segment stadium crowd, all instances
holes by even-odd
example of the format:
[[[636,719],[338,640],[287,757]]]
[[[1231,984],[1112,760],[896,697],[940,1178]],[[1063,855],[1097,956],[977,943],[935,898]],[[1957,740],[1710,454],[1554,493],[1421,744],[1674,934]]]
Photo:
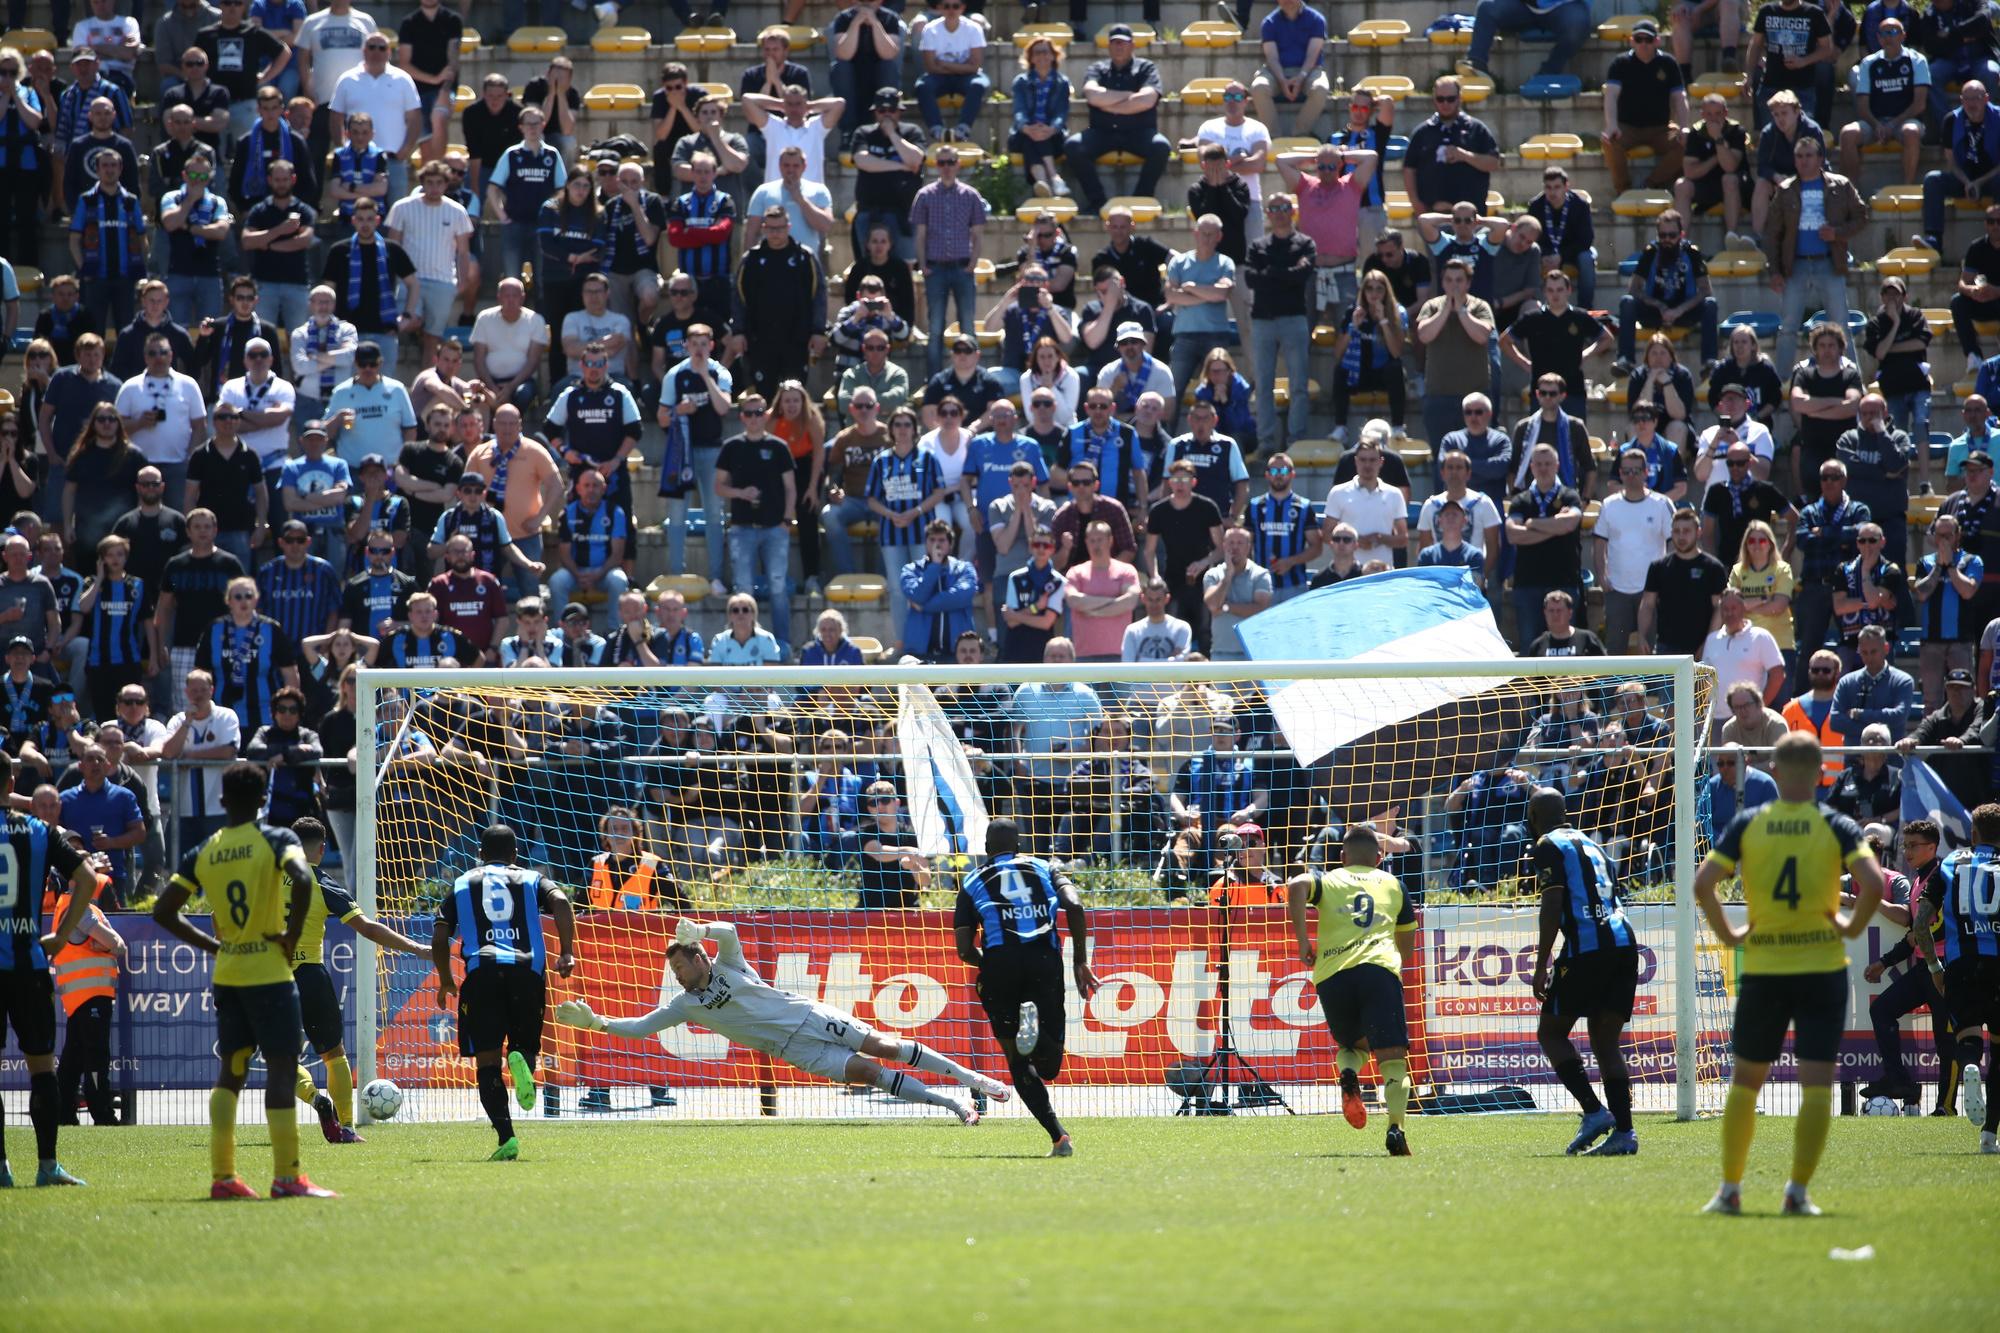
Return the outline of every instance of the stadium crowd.
[[[1054,36],[1021,48],[1006,137],[1034,206],[987,303],[976,278],[996,214],[963,169],[1005,49],[961,0],[922,15],[870,0],[839,10],[813,69],[774,26],[729,94],[704,91],[675,59],[625,135],[585,144],[573,61],[558,54],[518,91],[496,72],[459,106],[462,17],[436,2],[370,17],[347,0],[175,0],[146,33],[114,0],[91,0],[68,54],[0,44],[0,293],[22,363],[0,434],[6,749],[62,800],[62,822],[110,858],[118,903],[158,884],[170,818],[185,848],[221,816],[212,770],[154,766],[243,755],[272,764],[274,818],[325,813],[341,851],[352,846],[355,667],[860,664],[865,650],[826,592],[842,576],[879,571],[892,612],[872,653],[961,662],[1244,660],[1241,624],[1307,592],[1408,564],[1470,570],[1525,656],[1686,652],[1715,667],[1716,827],[1787,729],[1842,745],[1974,747],[1936,767],[1969,808],[1992,789],[2000,640],[2000,523],[1989,412],[2000,378],[1977,327],[2000,286],[2000,242],[1964,251],[1953,326],[1975,388],[1948,445],[1932,447],[1933,332],[1894,275],[1853,338],[1847,316],[1867,208],[1850,178],[1864,144],[1944,145],[1924,184],[1924,242],[1940,246],[1947,200],[1981,196],[2000,159],[1992,5],[1765,4],[1720,67],[1752,69],[1751,125],[1721,95],[1690,99],[1692,8],[1666,53],[1650,19],[1602,72],[1607,169],[1674,192],[1610,310],[1600,305],[1596,209],[1553,161],[1526,207],[1485,216],[1501,145],[1462,100],[1499,30],[1552,28],[1547,75],[1574,62],[1581,5],[1480,0],[1465,74],[1440,77],[1404,144],[1394,97],[1333,91],[1322,15],[1284,0],[1188,145],[1160,133],[1161,75],[1122,22],[1074,87]],[[788,849],[793,815],[807,850],[859,875],[864,906],[912,904],[930,874],[910,835],[889,721],[857,706],[799,711],[725,694],[722,704],[628,710],[426,703],[394,736],[398,762],[494,785],[504,814],[605,906]],[[994,800],[1024,794],[1030,846],[1073,860],[1104,854],[1111,791],[1132,811],[1120,835],[1192,881],[1212,865],[1220,830],[1300,846],[1313,818],[1267,714],[1219,692],[1027,686],[946,698]],[[1564,689],[1526,729],[1523,766],[1481,770],[1450,790],[1464,882],[1489,883],[1515,861],[1532,770],[1619,812],[1658,804],[1664,722],[1638,682],[1603,697]],[[1723,325],[1690,218],[1721,208],[1731,246],[1762,251],[1781,312],[1773,357],[1749,324]],[[1147,197],[1184,146],[1200,173],[1155,222],[1119,202],[1087,263],[1057,202],[1106,208],[1101,155],[1130,153]],[[1898,759],[1880,748],[1827,771],[1830,804],[1894,822]],[[1315,413],[1339,455],[1323,499],[1297,490]],[[26,330],[14,270],[58,257],[44,230],[67,238]],[[724,627],[690,625],[690,536]],[[665,578],[641,577],[642,509],[660,511]],[[595,765],[621,799],[584,806],[566,772]],[[1620,853],[1660,854],[1663,831],[1623,814]],[[1584,362],[1610,355],[1622,395],[1592,396]],[[1318,326],[1334,365],[1321,401],[1307,391]],[[842,153],[853,159],[851,223],[826,182]],[[1385,191],[1401,184],[1415,219],[1389,227]],[[1831,76],[1845,47],[1863,54],[1843,95]],[[617,764],[687,754],[628,783]],[[1282,131],[1321,142],[1273,157]]]

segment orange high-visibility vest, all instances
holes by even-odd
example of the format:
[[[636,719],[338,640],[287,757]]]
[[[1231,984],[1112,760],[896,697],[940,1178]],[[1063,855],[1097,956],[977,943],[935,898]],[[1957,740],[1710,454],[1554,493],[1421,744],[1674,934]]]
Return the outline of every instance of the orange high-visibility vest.
[[[115,997],[119,964],[114,953],[107,950],[87,935],[81,942],[66,941],[52,959],[55,984],[66,1014],[72,1016],[91,999]],[[110,927],[99,908],[93,903],[87,908],[91,922],[106,929]],[[59,923],[68,907],[69,895],[65,895],[54,919]]]
[[[635,870],[620,884],[614,885],[610,866],[611,854],[607,852],[594,856],[590,892],[590,902],[593,909],[655,910],[658,906],[654,888],[659,858],[650,852],[643,852],[638,856]]]
[[[1833,714],[1830,708],[1825,721],[1818,729],[1814,727],[1799,698],[1794,698],[1786,704],[1781,715],[1791,730],[1816,735],[1824,748],[1831,750],[1845,745],[1845,738],[1832,727]],[[1821,788],[1831,788],[1837,781],[1845,766],[1843,759],[1829,755],[1823,761]]]

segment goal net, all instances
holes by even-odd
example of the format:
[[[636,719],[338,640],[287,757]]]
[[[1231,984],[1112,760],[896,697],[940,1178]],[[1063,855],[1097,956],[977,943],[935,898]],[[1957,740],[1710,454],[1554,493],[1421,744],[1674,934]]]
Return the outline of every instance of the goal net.
[[[1537,785],[1556,786],[1613,863],[1643,948],[1640,987],[1627,1050],[1639,1105],[1691,1115],[1713,1101],[1723,1073],[1729,960],[1697,939],[1690,884],[1704,844],[1694,768],[1713,678],[1683,659],[1574,659],[1449,664],[1472,691],[1439,706],[1436,668],[1321,663],[400,672],[361,673],[356,889],[362,905],[424,940],[455,877],[475,866],[480,830],[498,820],[518,831],[522,861],[561,885],[577,910],[578,964],[568,979],[549,973],[549,1004],[579,996],[604,1015],[640,1014],[678,992],[664,955],[680,916],[736,922],[750,963],[766,978],[996,1075],[1005,1070],[953,941],[953,903],[993,817],[1018,821],[1029,851],[1065,866],[1089,913],[1091,961],[1103,986],[1087,1002],[1071,989],[1057,1110],[1078,1115],[1322,1111],[1338,1107],[1334,1050],[1283,908],[1283,881],[1303,868],[1339,865],[1341,829],[1370,820],[1396,849],[1386,862],[1417,902],[1418,946],[1404,976],[1414,1082],[1428,1110],[1566,1105],[1534,1041],[1537,904],[1526,870],[1526,800]],[[543,1043],[541,1116],[906,1115],[911,1107],[826,1084],[695,1026],[637,1044],[548,1023]],[[453,1015],[437,1008],[431,963],[356,942],[360,1075],[394,1078],[407,1092],[405,1116],[476,1119],[473,1067],[459,1054]],[[1289,747],[1273,696],[1302,681],[1404,717],[1307,763]]]

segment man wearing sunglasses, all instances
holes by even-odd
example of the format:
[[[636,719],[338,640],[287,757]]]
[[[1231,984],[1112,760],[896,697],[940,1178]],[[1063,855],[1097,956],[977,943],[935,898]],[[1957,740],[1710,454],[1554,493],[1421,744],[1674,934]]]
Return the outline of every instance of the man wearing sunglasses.
[[[259,591],[255,582],[245,577],[232,580],[227,589],[227,611],[204,631],[196,648],[195,665],[216,680],[216,701],[236,713],[242,730],[251,734],[272,722],[271,697],[282,687],[298,688],[297,648],[275,620],[258,612]]]
[[[1267,461],[1264,472],[1268,492],[1250,503],[1245,524],[1252,538],[1252,561],[1270,572],[1274,604],[1280,604],[1306,591],[1310,575],[1309,567],[1319,556],[1325,543],[1320,529],[1314,520],[1312,504],[1293,491],[1296,468],[1289,454],[1277,453]]]
[[[204,149],[199,149],[186,158],[181,174],[181,185],[160,199],[159,220],[167,239],[166,283],[172,320],[184,330],[222,313],[221,268],[222,252],[234,220],[225,200],[210,188],[215,170],[214,158]]]
[[[1492,176],[1502,166],[1498,144],[1490,128],[1462,110],[1462,88],[1459,78],[1447,74],[1435,80],[1433,94],[1434,112],[1411,133],[1403,169],[1404,189],[1417,213],[1448,212],[1457,201],[1469,201],[1483,209]]]
[[[1614,193],[1623,193],[1631,184],[1627,158],[1633,148],[1648,148],[1654,153],[1653,166],[1644,183],[1650,189],[1668,186],[1680,176],[1683,153],[1682,125],[1690,120],[1683,69],[1677,59],[1661,52],[1658,23],[1650,17],[1642,17],[1631,26],[1631,50],[1613,61],[1605,77],[1602,142]]]
[[[116,407],[130,440],[152,466],[159,468],[170,495],[178,496],[184,488],[189,458],[196,444],[206,437],[208,410],[196,380],[173,367],[173,341],[162,332],[144,337],[144,372],[124,382],[118,391]]]

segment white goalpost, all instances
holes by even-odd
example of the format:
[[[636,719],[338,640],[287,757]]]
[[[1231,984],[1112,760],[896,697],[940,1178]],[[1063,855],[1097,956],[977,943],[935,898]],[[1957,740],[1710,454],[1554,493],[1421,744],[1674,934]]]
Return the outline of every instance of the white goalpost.
[[[1324,829],[1385,818],[1410,844],[1391,864],[1419,902],[1421,949],[1405,980],[1416,1079],[1444,1095],[1508,1088],[1535,1098],[1557,1087],[1535,1051],[1523,947],[1532,961],[1534,893],[1520,875],[1519,789],[1550,782],[1568,791],[1579,826],[1615,851],[1649,961],[1628,1050],[1641,1104],[1693,1119],[1721,1083],[1725,962],[1699,940],[1691,885],[1703,844],[1696,781],[1714,675],[1683,656],[1437,662],[1309,662],[723,668],[362,670],[357,691],[357,799],[351,885],[359,905],[424,939],[440,892],[473,864],[477,828],[500,818],[522,831],[523,858],[562,884],[579,907],[580,970],[548,998],[588,998],[599,1013],[648,1009],[673,988],[660,960],[679,915],[740,921],[751,962],[787,989],[806,989],[956,1058],[993,1063],[992,1042],[950,943],[957,881],[983,854],[965,835],[989,816],[1017,818],[1033,852],[1063,861],[1090,909],[1100,994],[1070,998],[1071,1059],[1055,1088],[1061,1110],[1109,1115],[1322,1109],[1337,1093],[1330,1044],[1280,906],[1229,906],[1210,892],[1215,875],[1247,876],[1214,840],[1238,792],[1266,825],[1261,865],[1280,877],[1339,854]],[[845,1114],[874,1109],[703,1032],[676,1030],[654,1047],[619,1046],[547,1024],[543,1115],[612,1110],[653,1114]],[[431,1002],[430,964],[356,942],[356,1081],[396,1078],[418,1117],[473,1115],[470,1069]],[[1393,711],[1402,690],[1421,708],[1323,757],[1291,755],[1273,696],[1301,681]],[[597,868],[624,866],[626,825],[657,869],[639,890]],[[897,817],[862,799],[869,782],[894,787]],[[1218,1080],[1211,1069],[1226,1052],[1255,1073]],[[1435,708],[1440,677],[1470,692]]]

